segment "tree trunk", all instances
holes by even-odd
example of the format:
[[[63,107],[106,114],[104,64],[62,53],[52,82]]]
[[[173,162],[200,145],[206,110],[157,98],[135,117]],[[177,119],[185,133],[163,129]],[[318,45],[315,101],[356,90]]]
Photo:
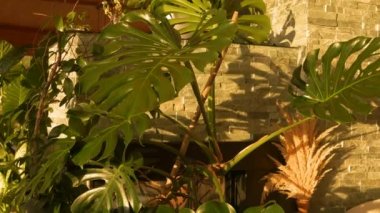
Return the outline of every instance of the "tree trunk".
[[[297,204],[298,212],[301,213],[308,213],[310,199],[306,198],[299,198],[301,199],[297,199]]]

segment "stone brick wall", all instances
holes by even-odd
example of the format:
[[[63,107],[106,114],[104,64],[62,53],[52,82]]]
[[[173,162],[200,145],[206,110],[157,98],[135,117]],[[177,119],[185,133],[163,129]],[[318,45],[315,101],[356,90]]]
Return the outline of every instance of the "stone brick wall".
[[[272,27],[272,32],[269,43],[270,45],[279,46],[287,46],[298,47],[307,45],[307,38],[308,19],[304,17],[307,15],[308,5],[308,0],[270,0],[266,1],[267,6],[267,13],[271,19]]]
[[[311,212],[344,212],[348,209],[357,205],[371,200],[380,199],[380,190],[379,186],[380,180],[380,138],[379,125],[378,121],[380,116],[380,110],[375,110],[371,115],[357,123],[346,124],[341,126],[338,132],[332,135],[329,142],[335,143],[340,147],[336,157],[335,157],[330,165],[331,171],[323,180],[319,186],[317,191],[312,199]]]
[[[380,0],[309,0],[308,9],[308,32],[309,40],[307,43],[308,49],[322,48],[323,49],[332,42],[340,40],[346,40],[359,35],[368,36],[379,36],[380,30]]]
[[[290,75],[294,68],[300,63],[303,56],[303,48],[292,48],[263,46],[241,45],[233,44],[229,49],[228,53],[222,65],[220,72],[216,80],[216,119],[217,136],[220,141],[242,141],[251,139],[255,135],[261,135],[271,132],[279,127],[279,115],[276,109],[276,100],[281,99],[287,101],[287,89]],[[165,103],[161,106],[161,110],[186,124],[188,124],[196,109],[196,102],[190,86],[186,86],[175,100]],[[177,127],[165,119],[159,119],[157,122],[157,131],[153,129],[147,137],[165,141],[176,141],[180,140]],[[208,71],[197,73],[197,79],[202,88],[208,77]],[[199,125],[195,131],[197,135],[203,136],[204,132],[204,125]]]

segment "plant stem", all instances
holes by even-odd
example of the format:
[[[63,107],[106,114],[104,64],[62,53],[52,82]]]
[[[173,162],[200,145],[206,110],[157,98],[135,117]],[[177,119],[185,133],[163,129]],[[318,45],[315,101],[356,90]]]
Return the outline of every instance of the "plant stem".
[[[208,79],[202,91],[201,95],[203,103],[204,103],[212,88],[212,86],[219,71],[222,63],[226,54],[228,50],[229,46],[223,50],[219,59],[215,65],[213,70],[210,74]],[[190,139],[190,135],[186,134],[183,139],[181,144],[180,151],[181,154],[184,155],[186,154],[189,144]],[[200,107],[199,105],[195,114],[191,120],[191,124],[187,127],[191,132],[195,127],[199,119],[201,113],[199,108]],[[219,146],[216,140],[211,140],[212,144],[217,157],[220,163],[222,160],[222,154]],[[181,163],[177,157],[177,159],[172,168],[171,175],[172,177],[176,176],[179,169]],[[235,11],[231,20],[234,23],[238,22],[237,21],[238,15],[238,11]]]
[[[294,127],[299,125],[314,118],[315,117],[307,117],[303,119],[288,126],[282,128],[268,135],[266,135],[261,138],[257,141],[249,145],[232,158],[232,159],[225,163],[221,165],[221,169],[223,173],[227,173],[228,172],[236,165],[242,160],[259,147],[272,139],[277,136],[293,128]]]
[[[210,124],[211,129],[213,138],[217,139],[216,138],[216,120],[215,103],[215,82],[213,82],[213,83],[210,94],[209,95],[207,98],[207,111],[208,117]]]
[[[62,58],[62,54],[61,50],[62,48],[60,44],[59,37],[58,35],[58,48],[57,59],[50,72],[49,73],[48,78],[45,84],[40,93],[40,97],[38,106],[37,111],[36,117],[33,134],[32,139],[36,139],[40,133],[41,122],[42,118],[46,105],[46,99],[51,85],[57,74],[58,73]]]
[[[202,115],[205,125],[207,133],[209,137],[212,137],[212,132],[210,124],[204,105],[207,98],[201,94],[201,93],[199,89],[199,85],[196,79],[196,77],[194,71],[192,71],[193,76],[194,80],[191,84],[192,88],[198,104],[196,111],[197,118],[195,122],[195,126],[196,125],[199,119],[200,115]],[[186,65],[188,68],[192,70],[191,64],[187,62]]]
[[[197,138],[187,126],[181,122],[159,110],[160,114],[175,124],[176,124],[187,134],[193,139],[205,154],[211,162],[217,162],[218,160],[214,154],[210,152],[210,151],[206,145],[199,141],[202,141],[198,139]]]
[[[56,61],[52,67],[48,75],[48,77],[41,90],[38,104],[37,108],[36,117],[34,124],[34,127],[29,150],[30,150],[31,160],[31,168],[30,172],[33,173],[34,171],[33,167],[37,166],[36,162],[38,157],[35,153],[39,150],[39,145],[38,143],[40,135],[42,119],[44,114],[46,110],[47,103],[46,102],[51,85],[58,73],[61,64],[62,56],[62,48],[60,39],[61,39],[60,33],[58,31],[57,35],[58,39],[57,45],[57,49],[58,49]],[[48,48],[47,51],[49,51]]]

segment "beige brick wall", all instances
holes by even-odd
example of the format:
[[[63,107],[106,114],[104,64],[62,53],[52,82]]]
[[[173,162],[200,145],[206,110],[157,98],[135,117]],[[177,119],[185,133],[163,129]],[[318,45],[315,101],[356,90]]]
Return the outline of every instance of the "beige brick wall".
[[[290,46],[295,47],[306,46],[307,42],[307,35],[308,21],[305,17],[307,14],[308,4],[308,0],[270,0],[266,1],[267,6],[267,11],[268,15],[271,19],[272,27],[272,31],[269,44],[277,46]]]
[[[379,36],[380,30],[380,0],[309,0],[308,18],[309,28],[308,26],[309,34],[308,49],[322,48],[323,49],[332,42],[340,40],[346,40],[360,35],[365,36]]]
[[[275,103],[277,99],[288,100],[287,88],[290,74],[295,67],[300,63],[303,56],[303,48],[293,48],[261,46],[240,45],[234,44],[230,48],[216,80],[216,113],[217,119],[216,124],[217,132],[217,136],[220,141],[239,141],[248,140],[254,135],[259,135],[268,133],[273,131],[279,127],[279,117]],[[164,103],[160,108],[166,113],[189,125],[191,116],[194,114],[197,105],[190,86],[187,86],[179,95],[175,100]],[[157,129],[151,131],[146,137],[153,137],[158,140],[169,141],[180,140],[179,129],[170,122],[160,118],[157,122]],[[208,70],[203,73],[199,72],[197,75],[197,79],[202,88],[208,77]],[[199,125],[194,132],[201,137],[204,136],[204,125]]]

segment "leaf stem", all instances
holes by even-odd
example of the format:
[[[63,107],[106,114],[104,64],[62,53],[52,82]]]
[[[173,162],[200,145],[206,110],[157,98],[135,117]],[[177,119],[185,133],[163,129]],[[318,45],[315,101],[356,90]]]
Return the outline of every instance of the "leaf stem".
[[[208,95],[209,95],[216,77],[220,69],[221,65],[228,50],[229,46],[222,51],[221,56],[215,65],[213,70],[210,74],[208,79],[203,89],[201,94],[203,99],[203,104],[206,99]],[[181,145],[180,150],[180,154],[185,155],[186,153],[189,145],[190,135],[186,134],[183,139]],[[219,161],[220,163],[222,160],[222,154],[219,145],[216,140],[211,140],[214,150]],[[193,117],[189,126],[189,130],[192,131],[196,125],[199,119],[201,113],[200,113],[197,108],[197,111]],[[172,177],[176,176],[180,166],[180,162],[178,158],[173,166],[171,173]],[[238,11],[235,11],[232,18],[232,22],[236,24],[238,16]]]
[[[58,35],[58,48],[57,59],[52,68],[48,76],[48,78],[42,89],[40,93],[40,97],[37,110],[36,117],[33,134],[32,138],[37,140],[37,138],[40,133],[41,122],[42,118],[46,105],[46,99],[51,85],[53,81],[58,73],[62,58],[62,50],[59,33]]]
[[[217,162],[218,160],[215,155],[212,154],[206,145],[199,141],[202,141],[198,139],[197,138],[187,126],[181,122],[159,110],[160,114],[175,124],[176,124],[187,134],[192,137],[194,141],[198,144],[201,149],[206,155],[210,161],[211,162]]]
[[[38,142],[40,138],[41,126],[42,121],[44,114],[46,110],[48,94],[49,94],[49,90],[59,71],[62,59],[63,48],[61,44],[61,34],[57,31],[57,50],[58,48],[56,60],[50,71],[46,80],[41,90],[40,95],[38,102],[35,122],[34,123],[34,127],[30,143],[29,151],[31,156],[30,169],[30,173],[33,174],[36,169],[38,157],[37,153],[39,149],[39,145]],[[49,52],[48,46],[46,49]]]
[[[196,77],[194,71],[191,66],[187,61],[186,65],[192,72],[194,79],[194,80],[191,84],[192,89],[196,98],[198,104],[194,118],[195,117],[197,117],[195,124],[198,122],[200,116],[198,116],[198,114],[201,115],[204,121],[206,130],[209,137],[212,137],[212,132],[209,120],[204,106],[206,98],[201,93],[199,89],[199,85],[196,79]]]
[[[288,126],[281,128],[278,130],[268,135],[266,135],[261,138],[257,141],[249,145],[237,154],[237,155],[227,162],[221,165],[221,169],[224,174],[228,172],[241,161],[251,153],[262,145],[269,141],[275,137],[293,128],[294,127],[306,122],[314,118],[312,115],[311,117],[307,117],[303,119]]]

